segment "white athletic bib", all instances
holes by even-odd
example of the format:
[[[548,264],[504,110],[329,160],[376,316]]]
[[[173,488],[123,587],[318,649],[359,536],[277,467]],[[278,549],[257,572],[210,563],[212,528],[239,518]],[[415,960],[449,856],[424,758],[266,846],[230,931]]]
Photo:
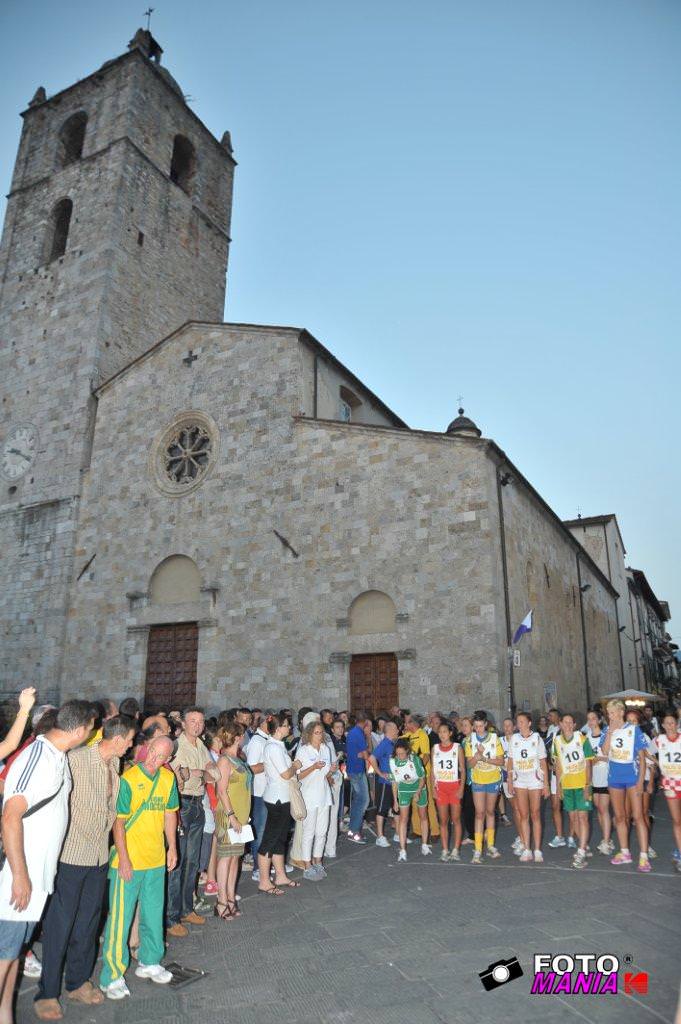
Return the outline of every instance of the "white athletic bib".
[[[419,777],[417,774],[416,769],[411,757],[402,765],[398,765],[395,759],[390,758],[390,769],[393,780],[399,785],[400,783],[404,784],[413,783],[417,781]]]
[[[558,752],[561,760],[561,767],[564,774],[578,774],[584,771],[586,758],[584,756],[581,735],[575,732],[569,744],[560,732],[554,739],[554,745]]]
[[[482,745],[483,751],[482,756],[486,758],[495,758],[497,749],[497,735],[494,733],[489,733],[484,740],[480,740],[474,732],[470,737],[471,751],[471,758],[478,752],[478,747]]]
[[[594,787],[602,788],[607,786],[608,766],[607,762],[594,760],[592,770],[592,783]],[[597,737],[588,732],[587,735],[594,752],[597,756],[601,754],[601,747],[606,735],[603,731]]]
[[[443,783],[456,782],[459,778],[459,762],[458,757],[459,747],[459,743],[454,743],[449,751],[442,751],[439,744],[435,745],[432,752],[433,774],[434,781]]]
[[[677,780],[681,779],[681,734],[677,735],[676,741],[670,741],[666,735],[660,734],[656,739],[661,774],[666,777]]]
[[[635,726],[630,724],[615,730],[611,734],[609,753],[609,760],[618,763],[632,763],[634,759]]]
[[[517,733],[512,736],[509,745],[509,756],[513,761],[514,781],[522,781],[530,779],[541,779],[542,775],[540,771],[540,760],[546,756],[544,744],[537,732],[532,732],[529,737],[524,737]]]

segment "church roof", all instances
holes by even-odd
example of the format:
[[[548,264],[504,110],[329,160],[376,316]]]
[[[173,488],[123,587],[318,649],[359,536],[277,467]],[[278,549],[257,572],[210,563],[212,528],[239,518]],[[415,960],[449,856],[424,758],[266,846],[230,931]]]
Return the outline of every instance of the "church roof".
[[[449,425],[446,432],[448,435],[465,434],[475,434],[478,438],[483,433],[472,420],[464,415],[464,408],[459,406],[458,415]]]
[[[595,525],[605,525],[609,522],[614,520],[620,541],[623,553],[627,552],[623,540],[617,519],[615,514],[600,515],[585,517],[580,517],[570,520],[564,520],[564,525],[570,529],[580,526],[585,527]]]

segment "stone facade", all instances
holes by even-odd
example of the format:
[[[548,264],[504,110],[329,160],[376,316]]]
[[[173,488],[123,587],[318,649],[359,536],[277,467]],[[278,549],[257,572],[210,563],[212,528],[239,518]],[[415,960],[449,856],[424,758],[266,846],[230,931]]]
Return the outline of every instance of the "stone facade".
[[[344,706],[350,702],[348,664],[351,654],[398,652],[400,700],[416,708],[485,706],[497,716],[507,709],[507,648],[496,491],[497,462],[487,441],[402,429],[393,425],[331,422],[299,415],[311,402],[310,347],[302,331],[226,325],[189,325],[100,390],[91,466],[85,480],[77,553],[78,564],[97,559],[73,590],[64,683],[121,696],[144,693],[147,634],[152,623],[199,621],[198,700],[213,708],[243,700],[263,705],[303,702]],[[525,558],[549,564],[554,578],[548,595],[537,593],[537,627],[516,678],[516,698],[541,708],[542,683],[556,679],[560,699],[576,708],[585,704],[579,611],[570,588],[576,587],[576,542],[533,499],[521,479],[506,490],[512,613],[518,621],[526,611]],[[193,409],[209,416],[219,432],[218,464],[200,487],[179,498],[160,494],[148,465],[155,441],[176,411]],[[612,682],[615,598],[607,582],[583,552],[584,569],[592,583],[586,618],[594,682]],[[196,604],[154,604],[149,583],[159,563],[175,554],[189,556],[199,568],[202,590]],[[395,632],[352,635],[347,616],[354,599],[372,589],[390,596],[398,613]],[[181,360],[189,348],[200,356],[189,369]],[[365,406],[371,395],[347,377]],[[288,540],[295,553],[283,546],[274,531]]]

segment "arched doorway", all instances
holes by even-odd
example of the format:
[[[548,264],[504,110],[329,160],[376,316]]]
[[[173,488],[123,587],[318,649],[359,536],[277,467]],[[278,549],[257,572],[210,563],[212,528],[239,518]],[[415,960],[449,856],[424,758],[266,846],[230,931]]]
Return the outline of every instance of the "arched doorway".
[[[195,703],[196,693],[199,631],[197,621],[166,622],[150,626],[148,638],[144,705],[148,711],[181,709]],[[164,618],[172,614],[172,605],[197,605],[200,597],[200,573],[192,559],[183,555],[174,555],[161,562],[151,577],[149,591],[151,605],[158,607]]]

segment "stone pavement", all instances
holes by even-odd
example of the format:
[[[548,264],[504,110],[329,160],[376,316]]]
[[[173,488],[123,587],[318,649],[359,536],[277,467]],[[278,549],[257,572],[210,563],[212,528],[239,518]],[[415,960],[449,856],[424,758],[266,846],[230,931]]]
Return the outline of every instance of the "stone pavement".
[[[545,865],[521,865],[509,850],[512,829],[500,829],[499,843],[504,859],[472,867],[469,847],[465,847],[463,864],[441,864],[437,846],[432,857],[423,858],[416,843],[409,847],[409,863],[397,865],[395,850],[355,846],[341,838],[338,859],[329,863],[327,880],[309,884],[278,899],[258,895],[247,874],[241,883],[243,917],[226,923],[209,917],[206,925],[169,945],[168,959],[207,970],[208,976],[177,991],[127,976],[133,997],[92,1010],[65,1004],[67,1024],[170,1024],[400,1024],[545,1024],[574,1022],[651,1024],[673,1021],[678,993],[681,956],[681,876],[670,866],[671,832],[667,811],[658,796],[654,844],[660,855],[650,876],[612,867],[597,851],[584,872],[570,869],[570,850],[546,850]],[[624,995],[622,969],[618,995],[530,995],[533,953],[611,953],[632,959],[627,970],[649,972],[648,995]],[[519,958],[525,975],[488,993],[477,975],[492,962],[515,956]],[[35,983],[26,978],[18,999],[18,1023],[35,1021],[31,1006]]]

